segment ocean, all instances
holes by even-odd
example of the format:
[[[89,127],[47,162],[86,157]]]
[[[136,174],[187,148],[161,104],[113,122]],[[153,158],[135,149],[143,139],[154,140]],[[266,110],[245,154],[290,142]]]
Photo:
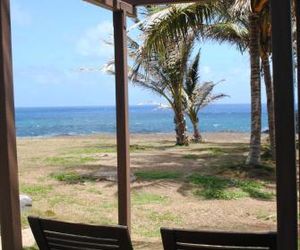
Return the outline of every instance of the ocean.
[[[16,128],[18,137],[43,137],[75,135],[86,135],[104,133],[115,133],[116,129],[116,117],[115,107],[106,106],[98,107],[60,107],[26,108],[16,108]],[[203,109],[199,114],[200,128],[202,132],[250,132],[250,105],[246,104],[212,104]],[[143,106],[131,106],[129,110],[130,128],[130,133],[171,133],[174,131],[173,116],[172,110],[153,105],[147,105]],[[265,105],[263,105],[262,120],[262,128],[266,130],[267,124],[267,115]],[[190,122],[187,117],[187,127],[189,132],[192,132],[192,127]]]

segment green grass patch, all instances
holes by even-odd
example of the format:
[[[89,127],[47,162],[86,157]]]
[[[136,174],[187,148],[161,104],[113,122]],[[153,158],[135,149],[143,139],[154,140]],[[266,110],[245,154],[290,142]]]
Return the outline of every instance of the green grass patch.
[[[145,145],[133,144],[131,145],[130,146],[130,152],[134,152],[147,151],[155,149],[155,147],[151,145]]]
[[[116,145],[104,145],[102,146],[93,146],[81,148],[75,149],[77,150],[72,150],[71,154],[90,154],[107,153],[115,153],[117,149],[116,150]]]
[[[38,247],[37,246],[33,246],[31,247],[26,247],[22,249],[24,250],[38,250]]]
[[[135,172],[135,176],[140,180],[150,181],[153,180],[174,180],[178,179],[183,176],[182,175],[180,172],[174,171],[159,171],[155,170],[157,171],[141,171]]]
[[[76,149],[71,151],[70,154],[92,155],[102,153],[115,153],[117,152],[117,148],[116,145],[103,145],[99,146],[93,146],[81,148]],[[145,145],[134,144],[130,145],[130,152],[138,152],[142,151],[153,150],[154,148],[154,147],[150,145]]]
[[[82,201],[75,199],[77,198],[68,195],[60,194],[56,194],[55,196],[47,198],[47,202],[48,202],[51,208],[52,208],[57,205],[67,204],[68,206],[69,204],[76,205],[74,204],[80,205],[84,205],[80,203],[85,201]],[[53,217],[53,212],[55,216],[55,214],[54,211],[50,210],[48,210],[45,212],[47,217]]]
[[[100,189],[95,187],[91,187],[86,190],[90,193],[101,195],[103,193],[99,190]]]
[[[151,223],[146,227],[144,226],[138,229],[136,233],[144,237],[151,238],[156,238],[160,236],[160,227],[166,224],[171,224],[173,225],[182,223],[182,218],[170,212],[163,212],[149,211],[146,216]]]
[[[155,194],[143,192],[133,192],[132,197],[132,201],[133,205],[138,205],[155,204],[162,204],[167,202],[168,201],[168,197]]]
[[[31,185],[27,184],[22,184],[20,187],[21,193],[23,193],[32,196],[45,195],[52,191],[53,189],[54,188],[50,185],[46,185],[32,184]]]
[[[58,181],[67,183],[68,184],[73,184],[82,183],[88,181],[95,181],[95,179],[91,177],[87,176],[84,176],[79,174],[75,172],[57,172],[59,173],[54,173],[50,174],[50,177]]]
[[[197,174],[193,174],[188,177],[188,181],[193,184],[197,186],[197,188],[194,192],[195,195],[202,197],[206,199],[220,199],[227,200],[236,199],[244,197],[250,197],[265,200],[269,200],[273,198],[275,194],[265,191],[263,184],[255,181],[249,180],[240,180],[229,178],[220,177],[214,176],[205,176]]]
[[[201,158],[201,156],[196,154],[186,154],[188,155],[184,155],[183,158],[185,159],[196,160],[200,158]]]
[[[150,220],[158,223],[165,222],[180,222],[181,220],[181,218],[174,214],[170,212],[157,212],[153,211],[148,215]]]
[[[228,171],[232,173],[234,175],[240,174],[248,177],[251,178],[263,180],[274,180],[275,178],[275,166],[271,164],[264,164],[253,166],[247,166],[242,162],[234,164],[228,162],[219,167],[221,171],[219,172],[221,173],[228,172]]]
[[[83,157],[79,155],[78,156],[70,155],[65,155],[67,156],[63,156],[49,157],[45,159],[46,164],[50,165],[59,166],[65,166],[76,165],[80,165],[89,163],[93,162],[98,161],[98,159],[94,157]]]
[[[210,155],[218,156],[226,154],[225,153],[225,152],[224,150],[220,148],[215,148],[214,147],[206,149],[208,150]]]
[[[105,202],[101,204],[101,207],[105,209],[111,210],[112,209],[116,209],[118,207],[118,203],[115,201],[111,202]]]

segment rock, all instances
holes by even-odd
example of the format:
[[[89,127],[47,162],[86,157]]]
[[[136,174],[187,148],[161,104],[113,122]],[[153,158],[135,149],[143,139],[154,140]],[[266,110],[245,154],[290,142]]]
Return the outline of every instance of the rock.
[[[21,194],[20,197],[20,206],[22,211],[26,209],[27,208],[32,206],[32,200],[29,196]]]

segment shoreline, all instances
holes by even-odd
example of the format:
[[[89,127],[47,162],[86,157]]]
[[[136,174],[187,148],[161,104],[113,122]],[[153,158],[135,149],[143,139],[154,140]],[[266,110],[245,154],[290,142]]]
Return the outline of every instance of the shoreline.
[[[209,141],[216,142],[249,142],[250,138],[250,132],[203,132],[202,135],[204,142],[211,142]],[[98,134],[74,135],[68,135],[46,136],[29,136],[23,137],[17,136],[17,140],[21,141],[42,140],[68,140],[77,139],[92,138],[94,139],[99,138],[116,139],[116,133],[96,133]],[[175,133],[130,133],[130,139],[134,141],[138,140],[139,142],[141,139],[150,141],[157,140],[171,140],[169,141],[175,140]],[[263,139],[268,135],[262,134]],[[192,138],[192,134],[188,134],[189,138]]]

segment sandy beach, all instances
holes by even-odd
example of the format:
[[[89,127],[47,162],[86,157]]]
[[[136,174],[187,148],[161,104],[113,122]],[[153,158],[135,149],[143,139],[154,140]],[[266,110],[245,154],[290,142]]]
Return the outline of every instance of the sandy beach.
[[[201,144],[192,144],[187,147],[174,146],[174,134],[131,134],[131,166],[133,179],[132,186],[132,236],[136,249],[161,249],[159,229],[161,226],[212,230],[251,231],[265,231],[276,230],[276,214],[274,180],[274,174],[271,163],[266,159],[263,164],[269,167],[249,171],[243,167],[248,148],[249,134],[243,133],[203,133],[205,142]],[[117,189],[115,180],[116,176],[116,157],[115,136],[107,134],[88,136],[74,136],[43,138],[18,138],[18,149],[21,192],[33,198],[33,207],[22,214],[23,229],[29,228],[26,219],[29,214],[44,217],[69,221],[97,224],[117,224]],[[210,180],[218,185],[212,187],[206,184],[206,176],[218,176]],[[33,243],[27,229],[25,240],[27,245]],[[234,180],[236,185],[226,185]]]

